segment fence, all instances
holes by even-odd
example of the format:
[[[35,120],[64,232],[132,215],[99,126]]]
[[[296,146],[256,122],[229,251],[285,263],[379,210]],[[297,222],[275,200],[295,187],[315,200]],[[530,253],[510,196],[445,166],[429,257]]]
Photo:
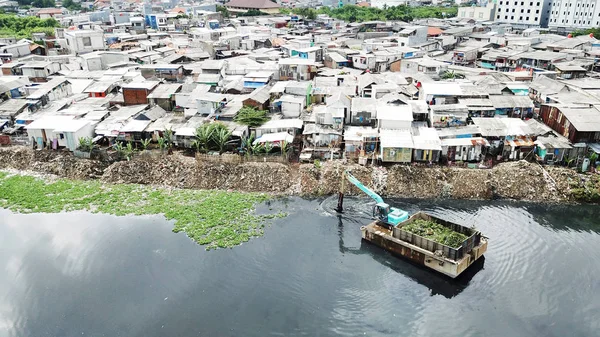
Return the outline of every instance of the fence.
[[[414,217],[414,216],[408,221],[411,222],[413,218],[419,218],[431,221],[432,220],[459,233],[465,234],[468,238],[458,247],[450,247],[404,230],[400,227],[395,227],[393,230],[393,236],[396,238],[432,252],[442,251],[444,256],[452,260],[459,260],[467,253],[480,244],[481,237],[481,233],[460,225],[436,218],[421,213]]]
[[[277,163],[288,164],[289,162],[286,157],[278,156],[243,156],[235,154],[212,155],[208,154],[204,154],[196,153],[196,160],[199,162],[213,162],[224,163],[239,164],[247,162],[262,162]]]

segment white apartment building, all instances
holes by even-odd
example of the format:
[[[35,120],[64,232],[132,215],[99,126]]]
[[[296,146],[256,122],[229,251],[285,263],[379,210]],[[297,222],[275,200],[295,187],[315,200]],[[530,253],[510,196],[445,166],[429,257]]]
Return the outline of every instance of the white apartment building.
[[[510,23],[516,28],[541,27],[548,27],[549,20],[552,3],[553,0],[498,0],[497,3],[496,19],[495,21],[503,23]]]
[[[458,10],[457,17],[461,19],[466,18],[473,19],[479,21],[494,21],[494,18],[496,10],[496,2],[490,2],[485,6],[479,6],[459,7]]]
[[[548,27],[560,30],[573,30],[587,28],[595,28],[600,26],[600,0],[553,0]]]

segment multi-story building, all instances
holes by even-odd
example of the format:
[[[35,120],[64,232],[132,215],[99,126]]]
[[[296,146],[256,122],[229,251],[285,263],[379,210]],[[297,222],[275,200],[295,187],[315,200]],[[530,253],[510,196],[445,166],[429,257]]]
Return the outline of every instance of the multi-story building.
[[[574,30],[584,28],[595,28],[600,26],[600,1],[596,0],[571,1],[565,0],[553,0],[548,25],[551,28],[559,30]]]
[[[549,19],[553,0],[499,0],[497,3],[496,20],[497,22],[508,23],[512,24],[515,28],[544,27],[548,27]]]
[[[496,2],[490,2],[485,6],[479,6],[459,7],[458,10],[457,17],[461,19],[465,18],[474,19],[478,21],[493,21],[496,10]]]

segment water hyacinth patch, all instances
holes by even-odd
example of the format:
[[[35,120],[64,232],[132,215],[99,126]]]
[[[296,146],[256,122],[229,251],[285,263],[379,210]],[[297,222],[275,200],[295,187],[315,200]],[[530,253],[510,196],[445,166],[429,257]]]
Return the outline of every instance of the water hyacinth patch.
[[[11,175],[0,171],[0,207],[22,213],[54,213],[79,210],[123,216],[125,215],[162,214],[169,220],[175,220],[173,231],[177,233],[183,231],[193,240],[209,249],[231,247],[238,245],[254,237],[262,235],[264,226],[270,219],[286,216],[282,213],[261,215],[255,213],[255,205],[268,200],[269,196],[264,194],[220,191],[166,189],[144,185],[124,184],[105,184],[98,181],[80,181],[61,179],[49,181],[30,176],[20,175]]]

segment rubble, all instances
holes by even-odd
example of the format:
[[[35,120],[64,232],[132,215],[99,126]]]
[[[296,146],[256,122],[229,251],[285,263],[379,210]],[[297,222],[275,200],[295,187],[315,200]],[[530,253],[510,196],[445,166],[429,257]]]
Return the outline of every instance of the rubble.
[[[176,153],[168,156],[157,152],[135,157],[130,161],[107,162],[78,158],[67,152],[37,151],[24,147],[0,147],[0,169],[13,172],[26,170],[73,179],[98,179],[111,183],[130,183],[192,189],[213,189],[309,196],[332,195],[340,190],[343,170],[351,170],[356,178],[383,195],[390,197],[424,198],[486,199],[499,198],[545,202],[596,201],[600,198],[598,190],[600,184],[597,175],[581,174],[571,169],[562,167],[549,167],[545,169],[537,164],[524,161],[501,163],[490,169],[472,169],[434,166],[430,167],[407,165],[395,165],[384,167],[366,167],[337,160],[313,164],[290,165],[264,162],[234,163],[223,161],[201,161]],[[359,195],[360,191],[346,183],[345,193]]]

